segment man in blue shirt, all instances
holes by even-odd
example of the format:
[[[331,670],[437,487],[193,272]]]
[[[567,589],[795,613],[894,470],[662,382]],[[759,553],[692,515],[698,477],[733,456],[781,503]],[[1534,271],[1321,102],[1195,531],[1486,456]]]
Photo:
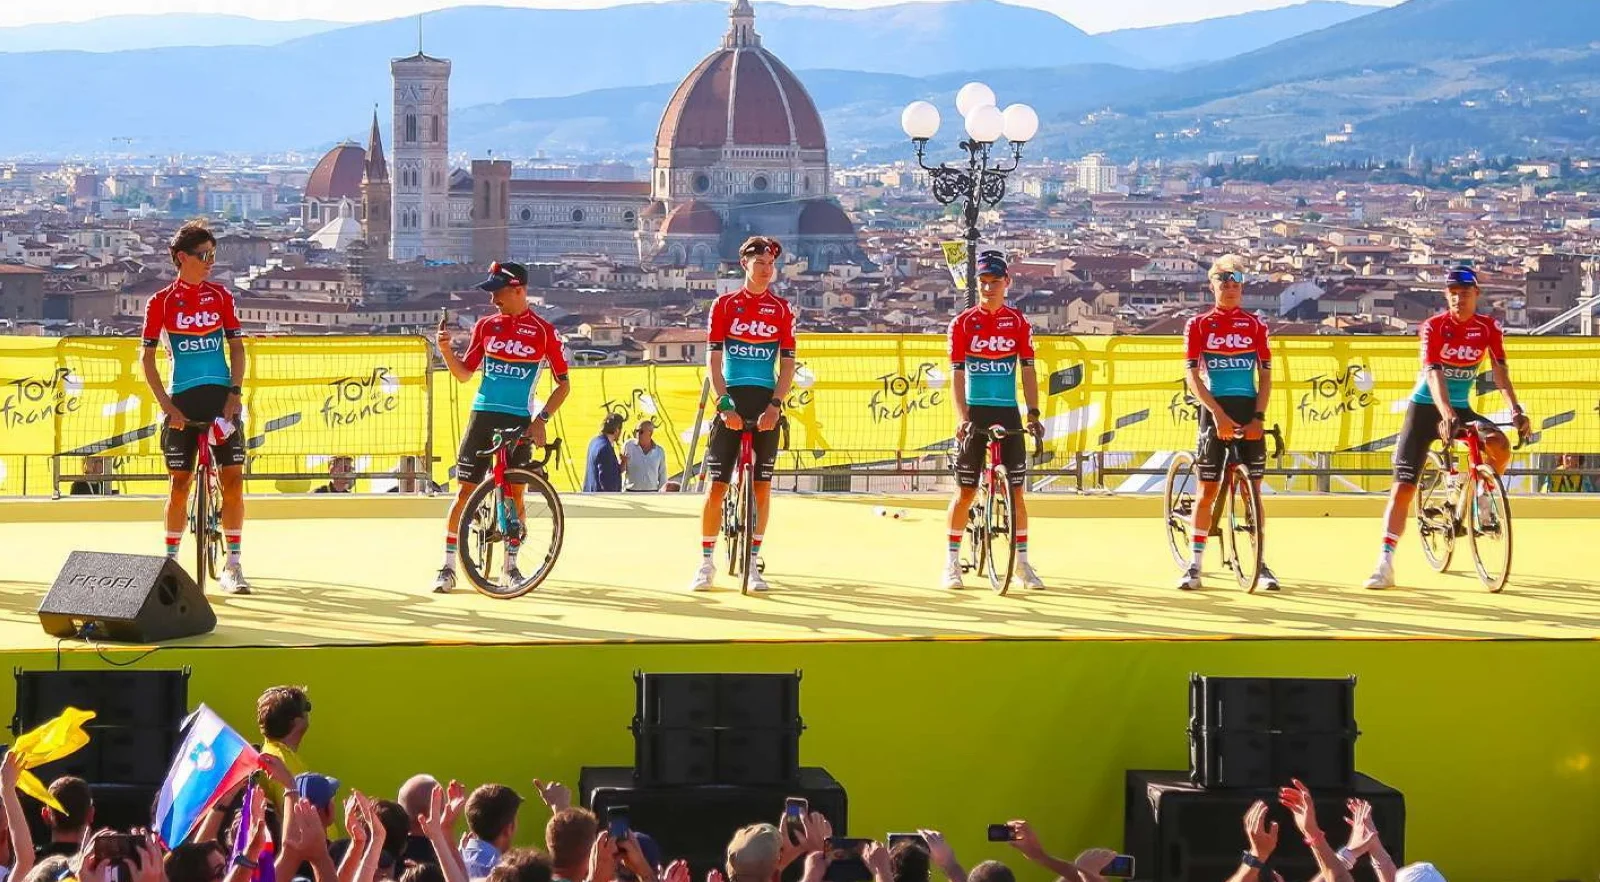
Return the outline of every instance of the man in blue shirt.
[[[583,492],[621,492],[621,468],[615,447],[624,419],[622,415],[611,412],[604,420],[600,434],[590,442],[587,453]]]

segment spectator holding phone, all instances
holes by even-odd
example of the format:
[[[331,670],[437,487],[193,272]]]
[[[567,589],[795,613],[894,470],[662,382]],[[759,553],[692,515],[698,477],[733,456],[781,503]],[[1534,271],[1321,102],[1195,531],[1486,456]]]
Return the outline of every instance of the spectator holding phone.
[[[1011,831],[1010,844],[1032,862],[1057,875],[1064,882],[1103,882],[1099,873],[1107,867],[1116,856],[1116,852],[1106,849],[1095,848],[1084,851],[1072,862],[1053,857],[1044,849],[1031,825],[1026,820],[1014,820],[1005,825]]]

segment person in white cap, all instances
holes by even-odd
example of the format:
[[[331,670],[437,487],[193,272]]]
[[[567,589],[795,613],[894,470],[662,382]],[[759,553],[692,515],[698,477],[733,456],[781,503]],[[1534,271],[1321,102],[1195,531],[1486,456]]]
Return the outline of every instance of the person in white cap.
[[[1411,864],[1399,870],[1394,878],[1396,882],[1446,882],[1445,877],[1429,862]]]

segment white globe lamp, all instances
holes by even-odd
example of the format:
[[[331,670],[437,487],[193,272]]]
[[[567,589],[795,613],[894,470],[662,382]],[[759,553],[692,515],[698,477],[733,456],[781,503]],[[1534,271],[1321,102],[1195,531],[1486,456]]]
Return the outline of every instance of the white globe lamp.
[[[992,104],[986,104],[973,108],[965,117],[965,127],[968,134],[974,141],[981,143],[994,143],[1004,134],[1005,121],[1003,112]]]

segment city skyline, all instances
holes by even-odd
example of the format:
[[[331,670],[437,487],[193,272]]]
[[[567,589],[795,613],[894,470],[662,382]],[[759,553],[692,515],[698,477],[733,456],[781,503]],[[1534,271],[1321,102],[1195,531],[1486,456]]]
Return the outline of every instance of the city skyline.
[[[177,14],[228,14],[275,21],[318,20],[356,23],[389,19],[460,6],[486,5],[554,9],[594,9],[640,2],[674,2],[670,0],[496,0],[397,0],[163,0],[81,0],[69,8],[44,0],[13,0],[0,9],[0,28],[47,24],[66,24],[113,16]],[[1192,22],[1242,13],[1301,5],[1283,0],[1131,0],[1118,4],[1103,4],[1087,0],[1003,0],[1014,4],[1048,11],[1090,33]],[[858,9],[937,0],[810,0],[792,4]],[[1360,5],[1391,8],[1404,0],[1353,0]]]

